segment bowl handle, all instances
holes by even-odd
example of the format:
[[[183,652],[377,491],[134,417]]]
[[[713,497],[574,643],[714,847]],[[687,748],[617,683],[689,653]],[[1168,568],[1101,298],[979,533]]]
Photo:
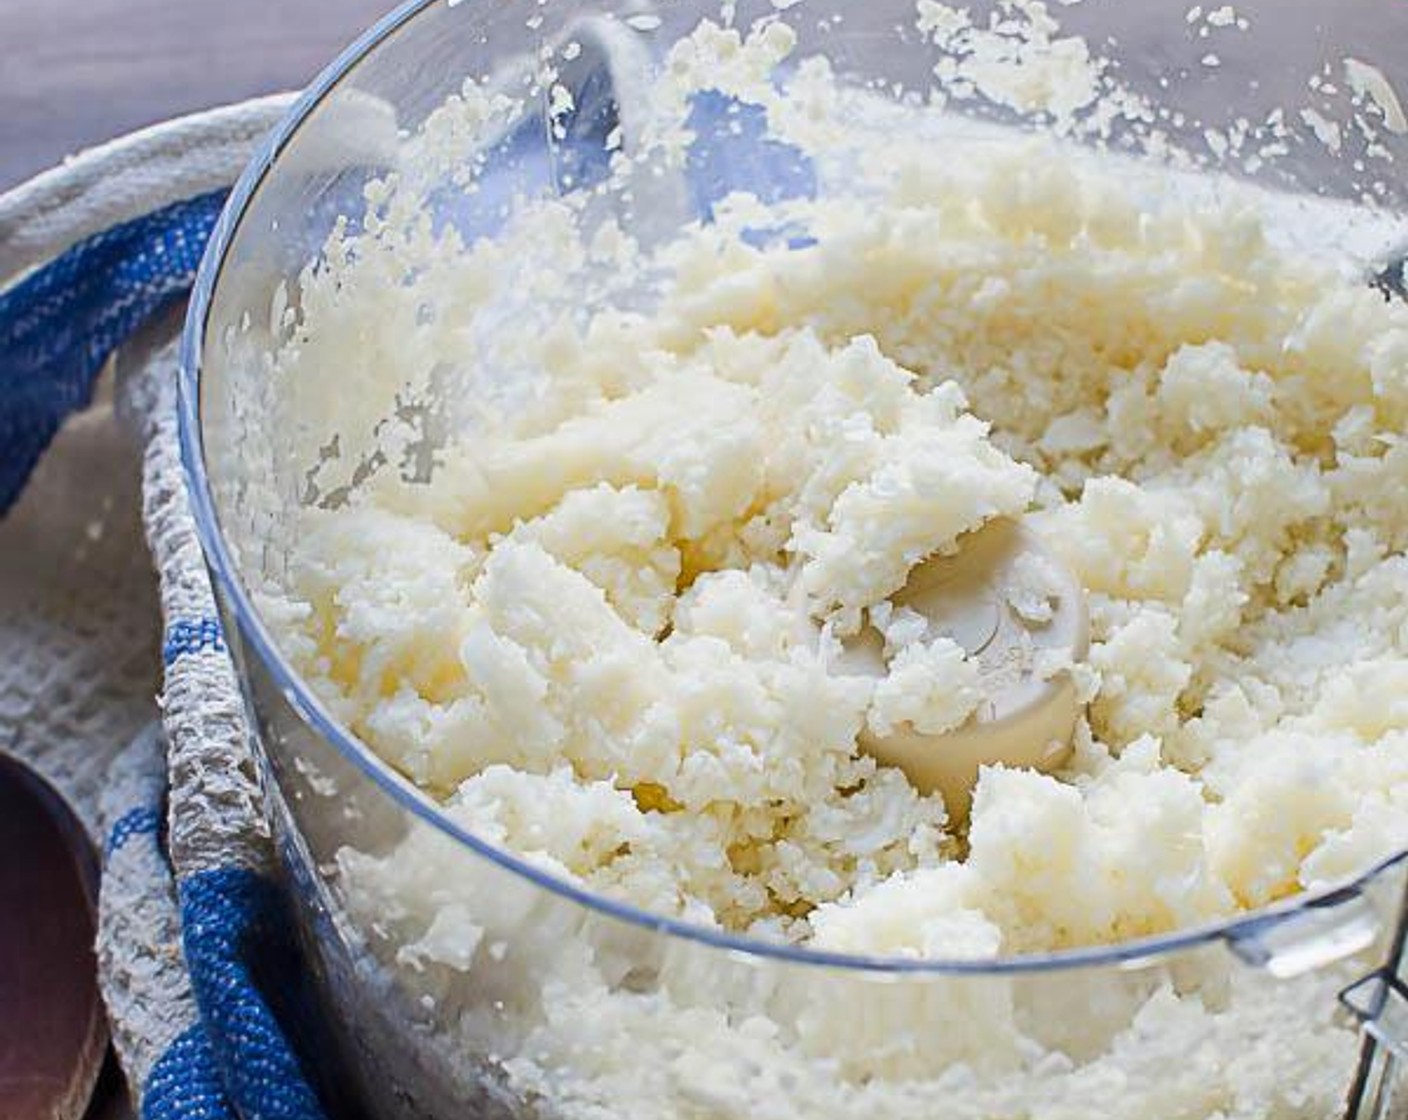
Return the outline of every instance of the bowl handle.
[[[1363,1035],[1358,1063],[1346,1106],[1345,1120],[1387,1120],[1394,1113],[1396,1089],[1402,1094],[1404,1073],[1408,1070],[1408,980],[1406,974],[1405,943],[1408,939],[1408,885],[1405,885],[1404,896],[1385,962],[1381,967],[1348,986],[1340,994],[1339,999],[1361,1022]]]
[[[1362,1025],[1362,1037],[1359,1058],[1343,1112],[1344,1120],[1385,1120],[1403,1113],[1393,1111],[1405,1087],[1399,1082],[1408,1070],[1408,983],[1405,944],[1408,940],[1408,883],[1406,879],[1382,965],[1341,990],[1338,998]],[[1386,918],[1382,901],[1376,908],[1365,894],[1367,880],[1336,890],[1301,907],[1244,923],[1226,936],[1228,947],[1237,958],[1278,978],[1286,979],[1341,961],[1371,948],[1383,936]]]

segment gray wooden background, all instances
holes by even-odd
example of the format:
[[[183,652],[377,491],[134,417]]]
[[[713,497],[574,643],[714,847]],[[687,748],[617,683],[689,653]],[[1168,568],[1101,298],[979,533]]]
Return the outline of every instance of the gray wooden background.
[[[0,191],[57,162],[71,152],[171,116],[259,94],[302,86],[357,34],[395,4],[395,0],[0,0]]]

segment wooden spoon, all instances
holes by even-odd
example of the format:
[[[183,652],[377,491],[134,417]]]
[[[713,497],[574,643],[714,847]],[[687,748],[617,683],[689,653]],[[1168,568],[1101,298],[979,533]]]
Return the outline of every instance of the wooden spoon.
[[[78,1120],[85,1114],[102,1069],[109,1036],[97,984],[95,952],[97,861],[85,831],[60,795],[45,781],[21,763],[0,754],[0,1116],[8,1120]]]

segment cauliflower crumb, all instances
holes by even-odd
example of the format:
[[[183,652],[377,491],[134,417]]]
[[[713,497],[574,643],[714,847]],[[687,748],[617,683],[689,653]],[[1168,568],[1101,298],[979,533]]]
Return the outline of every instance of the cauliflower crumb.
[[[311,473],[323,498],[297,512],[291,561],[258,592],[289,656],[336,717],[466,829],[561,880],[669,919],[832,952],[953,963],[1116,943],[1222,919],[1335,882],[1408,845],[1408,571],[1407,310],[1315,255],[1282,247],[1258,198],[1229,182],[1215,204],[1182,195],[1171,178],[1029,138],[898,146],[854,125],[827,66],[800,65],[800,107],[770,79],[797,39],[776,19],[751,34],[706,23],[671,49],[658,93],[662,122],[700,88],[739,98],[802,140],[821,171],[814,197],[726,200],[662,244],[639,243],[608,221],[585,233],[570,200],[537,201],[497,236],[470,242],[397,215],[394,187],[369,189],[378,217],[355,235],[342,228],[310,272],[269,368],[299,401],[338,370],[334,418],[390,444],[335,488],[336,465]],[[1249,1032],[1265,1039],[1306,1005],[1223,963],[1067,1006],[1052,988],[944,975],[866,995],[865,1014],[769,974],[723,1011],[713,968],[635,945],[620,929],[587,944],[549,911],[458,863],[446,837],[416,824],[387,851],[336,856],[352,907],[394,933],[397,962],[463,1003],[462,1039],[492,1039],[494,1076],[569,1116],[753,1116],[759,1100],[789,1102],[776,1116],[919,1115],[934,1100],[972,1101],[972,1116],[1100,1115],[1113,1084],[1127,1116],[1328,1116],[1355,1044],[1329,1007],[1288,1047],[1259,1047],[1229,1068]],[[994,518],[1021,519],[1076,576],[1089,604],[1089,659],[1026,651],[1040,680],[1066,677],[1084,709],[1064,771],[984,766],[966,823],[861,745],[904,726],[935,736],[981,718],[986,684],[979,658],[894,599],[920,564],[953,554]],[[918,0],[919,26],[949,92],[1066,120],[1090,107],[1106,69],[1035,0],[1013,0],[990,26],[936,0]],[[444,399],[424,472],[397,470],[411,444],[367,417],[437,391]],[[1030,645],[1053,620],[1054,573],[1027,557],[1001,590]],[[426,124],[442,160],[462,125],[498,119],[504,108],[471,89]],[[886,662],[879,675],[846,672],[842,652],[873,630]],[[663,167],[683,163],[690,130],[653,121]],[[1402,115],[1372,73],[1346,65],[1391,125]],[[1333,150],[1340,126],[1306,109],[1304,122]],[[1226,5],[1206,15],[1210,27],[1243,26]]]
[[[959,726],[977,709],[984,696],[979,666],[967,658],[963,649],[949,638],[939,638],[929,643],[913,642],[904,646],[890,662],[887,675],[876,685],[868,716],[869,727],[876,736],[886,737],[900,724],[909,724],[922,734],[938,734]]]
[[[660,249],[669,284],[649,316],[603,306],[590,318],[498,340],[548,371],[494,412],[492,425],[442,447],[428,481],[380,472],[335,508],[309,508],[279,613],[303,671],[357,735],[448,805],[475,805],[474,826],[568,878],[651,909],[739,931],[909,953],[1043,950],[1157,933],[1286,897],[1408,839],[1392,808],[1403,797],[1394,674],[1403,630],[1386,598],[1408,523],[1393,495],[1407,472],[1399,438],[1408,311],[1272,245],[1245,207],[1120,222],[1101,166],[993,146],[962,167],[906,153],[889,183],[897,204],[856,206],[844,196],[789,204],[813,242],[763,249],[732,238],[757,217],[745,207]],[[979,780],[966,837],[942,804],[866,754],[861,741],[907,728],[937,736],[980,717],[986,681],[980,660],[895,597],[919,563],[950,554],[993,518],[1025,518],[1086,589],[1091,619],[1089,663],[1034,658],[1041,679],[1068,676],[1087,710],[1072,771],[1059,777],[989,769]],[[916,921],[912,944],[864,938],[868,892],[942,881],[921,870],[966,867],[953,921]],[[1056,577],[1030,555],[1005,580],[1005,604],[1033,636],[1051,621]],[[1152,849],[1167,868],[1128,867],[1121,804],[1172,846]],[[486,243],[427,270],[417,299],[430,299],[503,247]],[[841,671],[836,653],[870,625],[885,649],[878,676]],[[756,62],[730,33],[718,32],[737,81]],[[570,237],[571,224],[538,223],[518,237]],[[319,334],[325,300],[313,292],[302,330]],[[291,346],[277,367],[292,374],[310,351]],[[569,824],[584,813],[604,823],[594,839]],[[934,35],[957,18],[926,4]]]

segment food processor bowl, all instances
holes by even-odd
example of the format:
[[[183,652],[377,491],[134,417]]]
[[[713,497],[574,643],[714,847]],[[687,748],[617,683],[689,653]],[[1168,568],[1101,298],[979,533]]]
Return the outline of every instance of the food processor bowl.
[[[1408,211],[1408,130],[1391,90],[1408,46],[1408,11],[1360,0],[1318,5],[1261,1],[1205,12],[1155,0],[1091,0],[1051,10],[1027,3],[974,4],[969,19],[980,30],[1060,20],[1044,48],[1096,55],[1125,109],[1111,116],[1077,96],[1067,112],[988,95],[966,78],[973,40],[938,43],[918,32],[912,0],[686,3],[413,0],[372,30],[312,84],[238,184],[209,249],[189,312],[179,397],[191,496],[255,726],[270,814],[307,946],[359,1096],[374,1117],[819,1117],[1400,1116],[1408,1016],[1402,969],[1408,858],[1391,853],[1357,879],[1216,924],[1118,944],[988,960],[859,957],[755,939],[646,912],[593,893],[473,833],[356,739],[293,670],[267,590],[289,563],[288,509],[338,497],[312,483],[318,465],[343,453],[329,422],[372,431],[392,413],[415,414],[417,402],[376,400],[326,367],[315,385],[288,385],[269,376],[269,354],[295,330],[303,287],[336,233],[382,221],[388,177],[420,202],[430,227],[492,240],[523,201],[598,188],[616,152],[631,152],[669,48],[702,19],[786,23],[798,37],[793,61],[824,55],[838,78],[893,108],[926,110],[983,128],[1046,130],[1141,161],[1167,161],[1170,175],[1225,175],[1262,185],[1303,221],[1294,236],[1353,252],[1366,280],[1392,287]],[[628,190],[595,198],[641,243],[659,243],[736,188],[775,198],[817,190],[817,172],[780,145],[749,135],[746,122],[726,142],[700,125],[682,164],[643,162]],[[494,94],[475,128],[453,138],[454,161],[426,154],[447,98],[463,97],[467,78]],[[1280,126],[1253,143],[1240,141],[1280,108]],[[364,322],[355,342],[375,347],[379,322]],[[783,87],[801,68],[788,64],[773,80]]]

